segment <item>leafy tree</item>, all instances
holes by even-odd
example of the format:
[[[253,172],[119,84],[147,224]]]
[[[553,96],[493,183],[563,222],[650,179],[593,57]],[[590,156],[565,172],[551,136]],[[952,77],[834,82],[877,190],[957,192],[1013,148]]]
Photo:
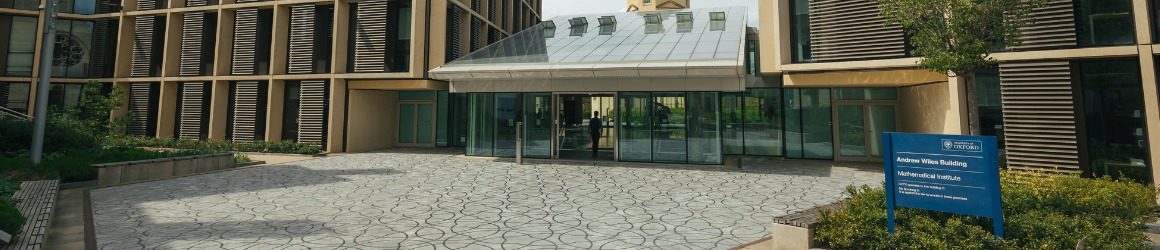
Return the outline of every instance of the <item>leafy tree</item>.
[[[880,5],[880,15],[887,20],[884,25],[900,24],[911,37],[910,42],[914,48],[913,53],[924,57],[918,63],[920,67],[933,71],[963,78],[967,86],[970,131],[974,135],[979,134],[979,122],[975,89],[975,73],[980,69],[997,66],[1001,62],[989,56],[992,52],[1006,47],[1022,45],[1021,28],[1035,23],[1031,13],[1037,9],[1042,9],[1055,0],[869,0]]]
[[[99,136],[107,136],[116,133],[123,132],[132,119],[134,114],[130,112],[124,115],[115,117],[111,117],[111,111],[119,109],[125,105],[127,96],[127,92],[126,88],[114,86],[109,94],[102,94],[103,85],[95,80],[91,80],[86,83],[84,90],[83,107],[80,109],[74,109],[66,110],[67,113],[77,116],[85,126],[95,129]]]

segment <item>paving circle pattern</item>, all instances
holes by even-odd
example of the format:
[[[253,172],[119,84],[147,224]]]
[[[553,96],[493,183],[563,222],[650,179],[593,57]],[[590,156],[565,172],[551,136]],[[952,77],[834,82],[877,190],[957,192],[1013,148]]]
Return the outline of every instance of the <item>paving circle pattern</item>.
[[[379,152],[346,155],[92,190],[91,194],[98,246],[102,249],[667,249],[726,249],[766,237],[773,217],[834,202],[847,185],[879,185],[884,175],[874,165],[839,163],[826,161],[744,160],[746,168],[734,169],[657,165],[532,162],[518,166],[509,160],[454,157],[461,149],[398,149]]]

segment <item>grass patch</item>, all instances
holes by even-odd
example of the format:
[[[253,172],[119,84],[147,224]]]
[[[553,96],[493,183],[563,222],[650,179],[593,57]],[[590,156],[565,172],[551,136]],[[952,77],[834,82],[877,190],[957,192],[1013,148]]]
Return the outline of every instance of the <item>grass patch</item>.
[[[0,230],[10,234],[14,237],[20,233],[22,226],[26,223],[26,219],[18,210],[15,206],[21,201],[14,199],[13,194],[20,189],[20,183],[8,180],[8,179],[0,175]]]
[[[111,147],[109,148],[84,150],[78,149],[72,149],[49,155],[43,158],[40,165],[34,167],[31,161],[25,155],[9,158],[0,158],[0,176],[7,176],[15,180],[61,179],[62,182],[74,182],[94,180],[97,178],[97,169],[89,165],[97,164],[130,161],[221,153],[225,151],[214,149],[159,151],[128,147]]]
[[[860,188],[848,187],[846,193],[853,198],[838,211],[823,211],[817,230],[817,239],[834,249],[856,249],[863,250],[888,249],[1074,249],[1080,239],[1088,238],[1088,249],[1152,249],[1144,244],[1147,240],[1144,233],[1147,228],[1141,222],[1156,213],[1156,190],[1147,184],[1115,180],[1109,177],[1092,179],[1069,175],[1052,175],[1041,177],[1021,173],[1002,171],[1001,176],[1005,239],[998,239],[993,236],[992,220],[988,218],[900,207],[896,210],[896,234],[889,234],[887,230],[885,189],[866,186]]]
[[[185,149],[214,149],[227,151],[244,152],[300,154],[312,155],[322,152],[322,146],[318,144],[308,143],[297,143],[289,140],[283,141],[266,141],[238,142],[223,140],[212,139],[206,140],[192,140],[169,138],[158,138],[138,136],[111,136],[105,143],[110,146],[147,147],[162,148]]]

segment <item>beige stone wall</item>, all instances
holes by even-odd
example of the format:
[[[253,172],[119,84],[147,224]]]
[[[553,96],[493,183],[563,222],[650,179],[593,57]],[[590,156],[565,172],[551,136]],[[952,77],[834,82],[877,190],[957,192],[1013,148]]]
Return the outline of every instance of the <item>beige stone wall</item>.
[[[690,0],[651,0],[647,3],[643,0],[627,0],[628,4],[627,11],[631,12],[638,11],[667,10],[665,9],[685,9],[692,8],[690,4]]]
[[[350,98],[347,152],[360,152],[392,148],[397,140],[398,91],[370,90],[350,90]]]
[[[960,119],[961,115],[956,104],[959,99],[952,96],[951,85],[948,81],[928,84],[903,87],[898,88],[899,112],[901,123],[899,127],[900,132],[915,133],[946,134],[961,134],[964,125]]]

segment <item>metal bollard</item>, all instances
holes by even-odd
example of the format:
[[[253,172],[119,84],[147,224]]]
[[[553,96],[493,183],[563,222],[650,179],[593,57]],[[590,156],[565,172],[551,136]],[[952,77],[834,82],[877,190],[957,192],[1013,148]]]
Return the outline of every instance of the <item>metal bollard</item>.
[[[522,122],[517,122],[516,125],[516,161],[517,165],[523,165],[522,146],[523,146],[522,139]]]

